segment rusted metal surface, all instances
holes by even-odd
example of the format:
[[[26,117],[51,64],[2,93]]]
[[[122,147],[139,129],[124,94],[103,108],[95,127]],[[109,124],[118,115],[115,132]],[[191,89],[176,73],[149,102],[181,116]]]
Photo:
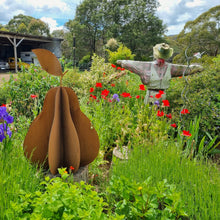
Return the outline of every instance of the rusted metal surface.
[[[24,148],[25,154],[33,163],[43,164],[45,168],[49,167],[51,174],[56,174],[59,167],[65,167],[69,168],[70,166],[74,167],[74,174],[80,167],[85,166],[92,162],[97,157],[99,150],[99,139],[96,131],[91,124],[90,120],[81,112],[77,96],[73,90],[69,88],[60,86],[50,89],[46,95],[41,113],[38,115],[32,123],[26,136],[24,142]],[[48,73],[62,77],[64,75],[58,64],[59,61],[54,58],[51,61],[47,62],[48,58],[55,55],[44,50],[39,49],[42,51],[34,51],[38,57],[43,69],[45,69]],[[53,65],[56,67],[51,67]]]

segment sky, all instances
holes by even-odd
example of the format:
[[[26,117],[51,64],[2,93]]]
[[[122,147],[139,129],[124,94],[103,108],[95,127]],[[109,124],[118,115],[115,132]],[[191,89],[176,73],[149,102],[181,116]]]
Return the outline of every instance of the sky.
[[[21,14],[34,17],[40,19],[48,24],[51,32],[57,29],[63,29],[63,25],[68,21],[74,19],[75,12],[76,8],[83,0],[36,0],[32,1],[28,0],[0,0],[0,24],[6,25],[15,15]],[[158,0],[160,5],[157,9],[156,13],[159,18],[167,25],[167,30],[166,35],[171,35],[178,34],[182,30],[184,26],[187,21],[191,21],[197,18],[201,14],[206,11],[215,6],[220,5],[219,0]]]

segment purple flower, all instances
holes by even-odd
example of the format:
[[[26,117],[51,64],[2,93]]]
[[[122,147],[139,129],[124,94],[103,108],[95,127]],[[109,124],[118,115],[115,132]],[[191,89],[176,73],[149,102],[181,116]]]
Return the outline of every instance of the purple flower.
[[[5,117],[5,121],[7,122],[7,124],[13,123],[13,116],[8,115]]]
[[[160,103],[157,99],[154,103],[155,106],[156,104],[159,108],[160,104]]]
[[[5,133],[11,138],[12,133],[9,127],[5,124],[0,124],[0,142],[2,142],[5,137],[6,139]]]
[[[6,107],[0,107],[0,119],[4,119],[2,120],[6,121],[7,124],[9,124],[13,122],[13,116],[11,116],[7,113],[6,109],[7,111]]]
[[[10,138],[12,134],[12,133],[10,129],[7,125],[13,122],[13,116],[9,115],[6,110],[7,110],[6,107],[0,107],[0,118],[1,122],[3,119],[3,123],[0,124],[0,142],[2,142],[6,137],[6,133]],[[7,123],[4,123],[5,122]]]
[[[0,142],[2,142],[5,137],[3,128],[0,123]],[[1,127],[2,127],[2,128],[1,129]]]
[[[120,100],[118,94],[114,94],[113,97],[113,99],[119,102]]]
[[[4,119],[8,114],[6,110],[6,107],[0,107],[0,119]]]

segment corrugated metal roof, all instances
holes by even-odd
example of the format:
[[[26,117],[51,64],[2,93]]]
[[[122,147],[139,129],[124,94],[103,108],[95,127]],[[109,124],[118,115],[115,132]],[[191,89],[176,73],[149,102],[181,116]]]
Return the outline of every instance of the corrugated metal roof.
[[[30,35],[18,33],[12,32],[0,31],[0,45],[11,45],[10,40],[9,42],[8,38],[12,38],[16,37],[17,40],[23,39],[23,44],[28,44],[47,43],[55,41],[63,41],[63,39],[61,38],[48,37],[42,36]]]

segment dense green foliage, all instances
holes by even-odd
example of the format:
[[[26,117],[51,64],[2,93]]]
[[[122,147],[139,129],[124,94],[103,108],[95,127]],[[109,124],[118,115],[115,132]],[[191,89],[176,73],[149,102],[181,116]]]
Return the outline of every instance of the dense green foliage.
[[[121,45],[116,51],[112,51],[108,49],[105,50],[108,52],[108,61],[111,63],[116,65],[117,64],[117,60],[134,60],[135,55],[133,54],[132,54],[131,50],[126,47],[127,46]]]
[[[169,100],[174,100],[171,103],[171,107],[176,111],[182,104],[183,108],[185,105],[189,109],[191,114],[187,115],[184,119],[188,124],[190,120],[193,120],[194,116],[201,114],[200,129],[200,139],[207,132],[211,134],[212,137],[219,135],[220,131],[219,113],[220,105],[220,95],[219,97],[220,87],[219,83],[220,79],[220,56],[212,59],[206,58],[206,63],[203,63],[204,68],[203,72],[186,77],[186,81],[182,78],[176,78],[172,80],[170,88],[167,91],[167,95]],[[184,97],[186,93],[186,99],[180,97],[185,86],[183,97]]]
[[[140,142],[134,144],[133,149],[129,155],[129,158],[127,162],[121,161],[118,158],[114,163],[111,174],[116,183],[125,179],[123,186],[119,185],[115,190],[115,186],[110,183],[109,187],[113,189],[112,195],[116,197],[115,192],[118,192],[118,198],[123,198],[124,202],[120,204],[120,200],[116,200],[113,205],[126,208],[126,207],[129,203],[129,195],[126,193],[128,188],[132,182],[136,182],[140,183],[139,186],[142,186],[144,190],[148,191],[152,187],[156,187],[164,196],[165,206],[168,209],[166,214],[169,214],[184,210],[189,217],[189,219],[219,219],[220,215],[218,211],[220,207],[220,200],[219,187],[220,179],[219,170],[211,165],[208,161],[198,160],[192,160],[182,157],[182,150],[178,148],[179,146],[171,139],[167,141],[157,139],[155,143],[149,142],[146,138],[144,143]],[[170,185],[174,184],[173,189],[175,193],[171,193],[171,197],[166,198],[167,194],[161,192],[167,188],[160,188],[157,184],[165,178]],[[144,182],[150,178],[151,180],[148,186],[144,186]],[[176,219],[169,216],[165,216],[169,219]],[[173,206],[168,202],[174,202]],[[130,193],[135,193],[132,189]],[[172,212],[168,212],[171,208]],[[129,210],[130,206],[126,209]]]
[[[176,190],[175,185],[169,185],[165,179],[155,184],[150,177],[145,179],[138,183],[137,184],[134,178],[133,181],[130,181],[130,177],[125,177],[125,175],[118,176],[117,174],[112,176],[109,182],[109,186],[107,188],[106,199],[111,206],[110,208],[116,212],[114,213],[120,214],[125,216],[125,219],[131,220],[136,219],[180,219],[188,215],[184,212],[184,207],[181,202],[180,193],[177,193]]]
[[[145,106],[143,102],[146,87],[140,86],[141,82],[137,75],[117,68],[109,63],[105,63],[104,58],[94,55],[90,71],[80,72],[75,69],[71,70],[64,76],[63,85],[73,88],[78,96],[81,109],[91,121],[99,136],[100,144],[100,155],[89,167],[90,178],[89,182],[96,185],[96,191],[90,185],[72,183],[72,176],[67,182],[58,177],[51,180],[47,177],[45,182],[42,177],[45,173],[30,164],[24,155],[22,144],[30,124],[42,108],[43,100],[50,87],[59,85],[59,80],[55,77],[49,76],[43,71],[32,66],[27,72],[22,72],[3,84],[0,92],[7,98],[7,102],[12,101],[10,114],[14,115],[14,129],[10,144],[3,153],[2,143],[0,143],[0,184],[1,188],[0,195],[0,219],[14,219],[24,217],[32,219],[55,219],[58,215],[59,219],[70,219],[74,216],[84,219],[137,219],[141,217],[145,219],[156,219],[160,218],[179,219],[186,215],[191,219],[218,219],[219,199],[218,195],[220,178],[218,169],[209,161],[209,143],[205,143],[202,138],[205,130],[203,123],[213,122],[213,114],[202,114],[200,121],[198,117],[199,113],[193,110],[194,104],[190,105],[190,99],[186,104],[181,100],[180,93],[186,82],[178,78],[173,81],[166,97],[170,100],[170,107]],[[207,88],[201,85],[210,83],[210,92],[214,106],[218,107],[216,96],[219,88],[217,84],[219,67],[219,57],[213,59],[209,66],[205,66],[202,73],[188,77],[193,89],[201,92]],[[127,145],[129,152],[129,159],[122,162],[113,157],[113,161],[109,179],[106,172],[107,160],[112,162],[112,151],[116,145],[120,149]],[[179,112],[183,106],[189,108],[190,114],[180,117]],[[183,129],[192,133],[189,137],[183,135]],[[202,103],[203,97],[196,93],[198,102]],[[213,130],[207,126],[206,131],[212,135]],[[178,124],[178,129],[171,127],[171,123]],[[158,111],[164,111],[164,116],[158,116]],[[170,119],[165,115],[170,113],[174,116]],[[63,176],[67,175],[63,169]],[[219,122],[217,117],[215,125]],[[30,97],[37,94],[35,98]],[[191,80],[195,77],[195,81]],[[202,113],[202,109],[198,112]]]
[[[89,52],[91,56],[95,53],[101,56],[105,55],[103,48],[104,46],[110,38],[114,38],[126,46],[131,49],[132,53],[136,54],[136,59],[145,59],[152,55],[152,48],[154,44],[162,41],[162,36],[165,30],[161,20],[156,16],[155,12],[158,5],[156,0],[146,0],[130,1],[117,0],[106,1],[85,0],[76,8],[76,15],[74,19],[68,21],[65,25],[69,32],[67,35],[67,39],[69,43],[69,49],[72,47],[73,35],[76,35],[76,53],[80,61],[80,59]],[[71,54],[68,49],[64,52],[67,58],[71,58],[68,56]]]
[[[43,105],[44,98],[47,92],[51,87],[59,85],[58,78],[52,76],[47,74],[47,73],[42,71],[41,67],[36,67],[33,65],[26,71],[18,73],[18,75],[11,75],[10,80],[2,86],[1,90],[4,95],[8,98],[7,103],[11,103],[15,116],[22,115],[33,118],[36,115],[33,115],[33,110],[35,110],[37,115],[39,113]],[[37,100],[30,97],[32,94],[37,96]]]
[[[175,62],[184,63],[185,61],[185,55],[184,53],[186,48],[189,47],[188,50],[188,56],[192,56],[195,53],[200,51],[200,53],[205,52],[206,55],[211,56],[216,56],[219,54],[220,44],[220,7],[219,5],[215,7],[214,7],[203,13],[199,16],[193,21],[190,21],[185,24],[184,28],[179,34],[177,37],[177,44],[178,42],[180,49],[181,47],[181,53],[176,56],[174,60]]]
[[[47,24],[39,19],[36,19],[30,16],[20,14],[15,16],[4,26],[4,30],[6,30],[12,32],[18,32],[24,34],[28,34],[42,36],[49,36],[50,34],[49,28],[48,24]]]
[[[71,184],[64,181],[69,175],[64,172],[65,168],[60,170],[61,176],[53,179],[46,177],[44,181],[41,182],[42,189],[39,190],[33,193],[28,193],[20,192],[18,195],[18,203],[11,203],[12,210],[8,211],[8,216],[14,216],[19,219],[25,218],[32,219],[58,219],[56,220],[65,219],[93,219],[102,220],[107,219],[107,215],[104,214],[103,209],[106,204],[104,203],[102,198],[98,196],[98,193],[94,191],[93,187],[91,185],[87,185],[83,182],[79,183]]]

